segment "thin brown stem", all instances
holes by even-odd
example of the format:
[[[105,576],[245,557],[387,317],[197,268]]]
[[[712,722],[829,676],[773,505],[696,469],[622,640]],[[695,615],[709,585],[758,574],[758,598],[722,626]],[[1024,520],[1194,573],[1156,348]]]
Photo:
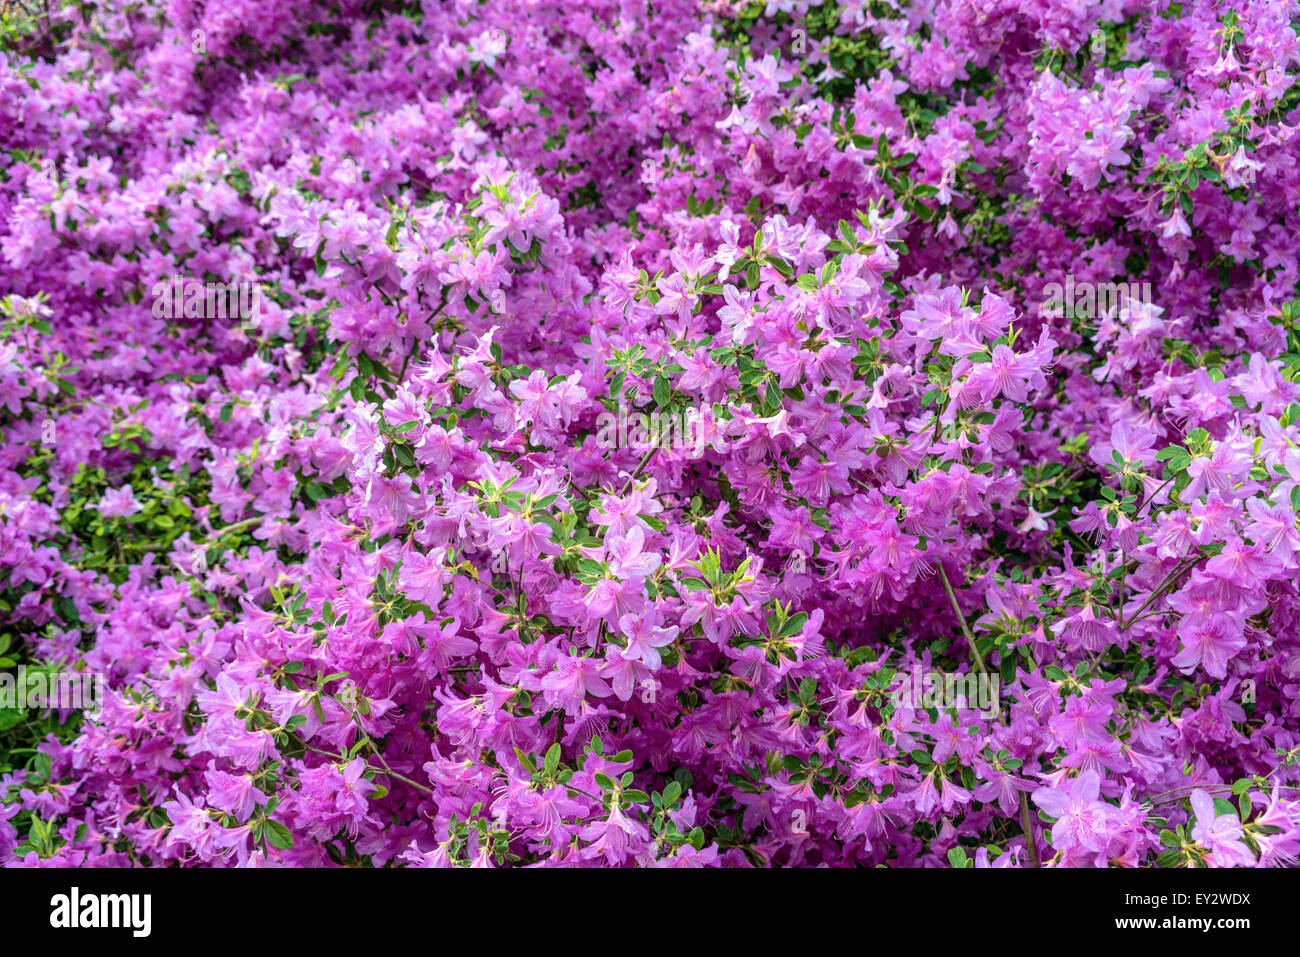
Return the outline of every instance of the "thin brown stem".
[[[966,639],[978,671],[983,674],[989,673],[984,661],[977,647],[975,639],[958,604],[955,594],[941,562],[937,564],[939,576],[952,608],[960,624],[961,629]],[[1020,824],[1025,838],[1029,867],[1038,868],[1040,864],[1033,827],[1028,798],[1025,792],[1021,791],[1019,797]],[[1005,712],[999,707],[998,718],[1004,725],[1008,722]]]
[[[1195,565],[1203,557],[1198,554],[1182,563],[1162,581],[1143,604],[1125,624],[1123,620],[1123,611],[1122,606],[1119,612],[1118,626],[1120,630],[1126,629],[1138,619],[1173,583],[1180,576]]]

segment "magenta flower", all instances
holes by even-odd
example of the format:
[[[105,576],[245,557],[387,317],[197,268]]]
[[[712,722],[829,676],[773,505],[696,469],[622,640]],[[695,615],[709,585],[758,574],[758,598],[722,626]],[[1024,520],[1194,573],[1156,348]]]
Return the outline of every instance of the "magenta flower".
[[[134,514],[141,510],[141,506],[134,497],[133,490],[130,486],[125,486],[110,490],[104,493],[97,506],[104,517],[122,517]]]
[[[1112,806],[1098,799],[1100,782],[1099,773],[1094,770],[1086,770],[1076,777],[1068,779],[1056,787],[1043,787],[1033,792],[1032,799],[1047,814],[1057,819],[1052,828],[1052,845],[1059,851],[1067,852],[1076,846],[1095,853],[1103,853],[1108,845],[1116,813]]]
[[[659,649],[671,644],[676,638],[679,630],[676,626],[667,628],[659,627],[656,621],[649,616],[624,615],[619,620],[620,630],[627,640],[627,645],[622,653],[623,657],[639,660],[652,669],[659,669],[661,662]]]
[[[0,699],[55,672],[85,690],[0,731],[17,760],[0,777],[0,866],[950,866],[1157,866],[1180,856],[1158,821],[1192,782],[1194,857],[1215,866],[1292,863],[1300,852],[1300,806],[1286,760],[1300,728],[1300,416],[1294,288],[1300,265],[1293,11],[1285,4],[1185,0],[1175,20],[1159,4],[1011,4],[988,18],[970,4],[837,4],[835,30],[813,29],[806,0],[570,6],[521,2],[401,5],[243,0],[228,4],[91,3],[83,16],[6,31],[0,91],[0,641]],[[1215,812],[1210,795],[1243,775],[1259,779],[1247,818]],[[1030,803],[1054,821],[1049,843],[1025,840],[1020,817]],[[939,689],[928,704],[890,694],[900,676]]]
[[[1230,616],[1223,614],[1214,614],[1203,617],[1190,617],[1179,627],[1179,635],[1183,642],[1182,650],[1172,659],[1172,664],[1188,674],[1200,666],[1211,676],[1217,678],[1226,678],[1228,662],[1247,645],[1245,638],[1237,622]]]
[[[1201,788],[1192,791],[1191,804],[1196,819],[1190,834],[1208,853],[1206,860],[1213,866],[1255,866],[1255,857],[1241,840],[1243,833],[1240,820],[1235,813],[1219,813],[1210,794]]]

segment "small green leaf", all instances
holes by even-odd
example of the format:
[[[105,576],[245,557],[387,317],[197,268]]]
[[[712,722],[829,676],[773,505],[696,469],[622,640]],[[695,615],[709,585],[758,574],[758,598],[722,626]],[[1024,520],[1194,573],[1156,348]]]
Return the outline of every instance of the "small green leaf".
[[[287,850],[292,848],[294,844],[293,835],[286,826],[277,821],[267,819],[264,831],[264,835],[271,846],[281,850]]]

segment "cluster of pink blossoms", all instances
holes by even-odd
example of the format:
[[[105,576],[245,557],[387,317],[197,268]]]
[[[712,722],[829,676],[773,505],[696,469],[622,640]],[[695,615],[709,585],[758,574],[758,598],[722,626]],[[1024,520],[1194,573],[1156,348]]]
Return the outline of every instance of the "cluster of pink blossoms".
[[[1296,0],[1226,0],[715,2],[152,0],[64,6],[0,39],[0,667],[103,676],[97,708],[21,709],[0,696],[0,862],[10,866],[1279,866],[1300,856],[1300,43]]]

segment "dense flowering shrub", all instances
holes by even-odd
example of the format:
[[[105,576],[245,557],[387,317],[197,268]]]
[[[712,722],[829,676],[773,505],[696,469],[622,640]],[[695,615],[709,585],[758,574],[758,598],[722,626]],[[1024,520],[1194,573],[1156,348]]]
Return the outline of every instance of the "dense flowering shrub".
[[[5,8],[0,76],[0,666],[103,675],[97,711],[0,709],[0,860],[45,865],[1260,866],[1291,863],[1300,851],[1300,428],[1299,177],[1296,2],[893,2],[359,2],[150,2]]]

